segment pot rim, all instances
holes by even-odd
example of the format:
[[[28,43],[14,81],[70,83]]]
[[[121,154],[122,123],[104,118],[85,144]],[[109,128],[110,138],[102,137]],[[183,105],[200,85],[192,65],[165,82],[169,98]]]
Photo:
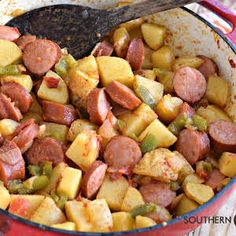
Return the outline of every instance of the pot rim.
[[[81,235],[94,236],[110,236],[127,235],[137,233],[143,233],[156,230],[167,226],[172,225],[192,216],[196,215],[200,212],[214,203],[228,190],[236,183],[236,175],[226,186],[211,199],[209,201],[184,215],[166,222],[166,224],[158,224],[154,226],[145,228],[132,230],[128,231],[108,232],[104,233],[82,232],[78,231],[71,231],[60,229],[55,228],[30,221],[18,216],[8,212],[8,211],[0,209],[0,214],[10,218],[26,225],[34,227],[43,230],[62,234],[69,235],[78,235],[83,236]],[[191,10],[185,7],[180,7],[185,11],[194,16],[199,20],[206,24],[208,26],[224,40],[236,55],[236,45],[234,45],[226,35],[213,25],[202,17]],[[66,4],[59,4],[62,5],[68,5]]]

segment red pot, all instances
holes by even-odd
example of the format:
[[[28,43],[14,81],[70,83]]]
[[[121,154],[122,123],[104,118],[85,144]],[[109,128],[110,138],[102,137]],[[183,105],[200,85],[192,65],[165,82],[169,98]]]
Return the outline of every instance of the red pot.
[[[231,23],[233,27],[233,31],[229,34],[225,35],[201,17],[189,10],[185,8],[162,12],[147,19],[167,26],[173,34],[173,39],[170,38],[169,42],[175,49],[176,55],[192,53],[199,54],[203,54],[214,58],[220,68],[221,74],[224,78],[228,79],[231,84],[232,90],[232,95],[231,102],[227,109],[233,120],[236,121],[236,33],[236,15],[232,12],[224,7],[215,0],[205,0],[199,3],[217,14]],[[205,217],[214,215],[230,196],[236,187],[236,176],[223,190],[218,193],[210,201],[185,215],[170,221],[165,225],[158,225],[153,227],[126,232],[106,233],[86,233],[60,230],[37,224],[11,214],[6,211],[0,210],[0,236],[2,232],[6,236],[43,236],[70,235],[84,235],[88,236],[111,235],[125,235],[154,236],[158,235],[167,236],[180,236],[185,235],[199,226],[201,222],[201,216]],[[173,16],[176,17],[176,21],[173,21]],[[236,216],[234,221],[236,225]]]

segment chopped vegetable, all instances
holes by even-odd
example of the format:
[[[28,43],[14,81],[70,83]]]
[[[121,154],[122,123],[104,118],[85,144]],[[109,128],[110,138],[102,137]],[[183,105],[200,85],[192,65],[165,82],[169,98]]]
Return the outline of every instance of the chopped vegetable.
[[[205,179],[207,179],[212,171],[213,171],[213,167],[212,167],[211,163],[203,161],[198,161],[196,164],[196,174],[202,178]]]
[[[41,175],[41,173],[42,171],[40,166],[34,165],[29,165],[27,168],[29,172],[30,175],[33,176],[37,176]]]
[[[207,123],[206,119],[205,119],[198,115],[193,115],[192,119],[193,123],[193,127],[194,125],[199,131],[204,132],[207,130]]]
[[[170,188],[172,191],[176,191],[180,189],[180,186],[177,181],[171,181],[170,184]]]
[[[15,75],[17,75],[21,74],[22,71],[20,66],[18,65],[9,65],[4,67],[0,66],[0,76]]]
[[[131,216],[134,218],[139,215],[145,215],[147,214],[155,211],[157,206],[155,204],[149,203],[150,204],[145,204],[135,207],[131,212]]]
[[[182,129],[184,129],[185,126],[189,120],[189,119],[186,113],[183,113],[183,114],[177,117],[168,127],[168,128],[173,134],[178,135]]]
[[[69,54],[70,55],[64,55],[55,66],[55,70],[57,74],[58,74],[63,78],[67,76],[68,70],[74,66],[76,62],[76,61],[73,57],[73,56]]]

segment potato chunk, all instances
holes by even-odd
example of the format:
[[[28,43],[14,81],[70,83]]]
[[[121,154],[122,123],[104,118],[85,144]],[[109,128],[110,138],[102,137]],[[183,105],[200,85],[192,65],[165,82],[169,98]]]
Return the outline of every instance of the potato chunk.
[[[18,125],[19,125],[19,123],[13,120],[9,119],[4,119],[0,120],[0,134],[4,137],[13,133]]]
[[[99,199],[105,199],[107,202],[111,210],[118,211],[120,210],[127,191],[129,186],[128,182],[125,178],[121,176],[121,177],[115,180],[111,180],[109,176],[110,175],[107,175],[104,180],[102,185],[98,193],[96,198]]]
[[[100,144],[99,137],[95,132],[89,131],[85,131],[79,134],[78,134],[76,138],[67,150],[66,155],[66,156],[74,162],[84,171],[86,171],[89,166],[96,160],[99,154]]]
[[[22,57],[22,53],[19,47],[14,43],[9,41],[3,40],[0,39],[0,66],[6,66],[11,64],[17,61]]]
[[[134,220],[131,215],[130,213],[126,212],[115,212],[117,213],[112,213],[113,225],[113,231],[125,231],[132,230],[134,226]]]
[[[51,227],[59,229],[68,230],[76,231],[74,230],[76,230],[76,226],[75,223],[71,222],[64,222],[66,223],[58,224],[51,225]]]
[[[131,87],[132,89],[134,76],[131,68],[128,62],[122,58],[105,56],[97,57],[97,61],[102,84],[105,88],[107,86],[114,80],[115,80],[129,87],[130,89]]]
[[[38,97],[42,99],[47,100],[54,102],[63,104],[67,104],[69,99],[69,95],[67,86],[63,79],[53,71],[48,71],[45,77],[51,77],[59,80],[59,82],[57,88],[50,88],[48,87],[45,79],[44,78],[41,84],[37,93]]]
[[[121,57],[124,57],[127,52],[128,47],[130,42],[130,37],[128,32],[126,28],[125,27],[121,27],[117,29],[116,29],[113,35],[113,42],[115,49],[117,55]]]
[[[153,49],[156,50],[161,47],[164,43],[164,40],[166,32],[166,28],[162,26],[154,24],[147,23],[143,23],[145,24],[142,24],[141,28],[144,39],[148,46]]]
[[[11,199],[10,195],[8,191],[4,186],[2,182],[0,182],[0,209],[4,209],[3,210],[7,209],[7,208],[10,203]]]
[[[219,166],[220,172],[229,177],[233,178],[236,174],[236,154],[234,153],[224,152],[221,156],[219,160]]]
[[[151,57],[154,52],[154,50],[153,50],[146,45],[144,45],[144,61],[142,67],[144,69],[151,69],[153,68],[153,64],[151,58]]]
[[[141,228],[145,228],[150,227],[156,225],[156,222],[150,218],[148,217],[140,216],[136,216],[135,221],[135,228],[137,229]]]
[[[194,173],[193,173],[189,175],[188,175],[185,177],[183,182],[182,183],[183,188],[187,183],[197,183],[201,184],[204,183],[204,179],[203,179]]]
[[[208,101],[220,107],[225,107],[229,96],[229,86],[227,81],[223,79],[216,75],[210,75],[208,79],[206,94],[206,99],[207,97]]]
[[[176,59],[175,60],[173,67],[174,72],[175,71],[183,67],[189,67],[196,68],[196,69],[203,64],[204,61],[201,58],[192,56],[183,56],[181,57],[180,57]]]
[[[203,204],[208,201],[214,196],[214,192],[212,188],[206,185],[197,183],[187,183],[184,187],[184,191],[188,198],[189,198],[195,201],[200,204]]]

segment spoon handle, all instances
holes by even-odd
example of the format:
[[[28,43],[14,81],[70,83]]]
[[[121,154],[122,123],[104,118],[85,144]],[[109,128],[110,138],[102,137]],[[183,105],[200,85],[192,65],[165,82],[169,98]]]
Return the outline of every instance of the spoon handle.
[[[158,12],[175,8],[188,4],[196,2],[200,2],[200,0],[146,0],[146,1],[139,3],[133,4],[117,9],[111,10],[109,11],[110,15],[110,22],[111,26],[112,24],[117,25],[124,22],[144,16],[150,15]]]

